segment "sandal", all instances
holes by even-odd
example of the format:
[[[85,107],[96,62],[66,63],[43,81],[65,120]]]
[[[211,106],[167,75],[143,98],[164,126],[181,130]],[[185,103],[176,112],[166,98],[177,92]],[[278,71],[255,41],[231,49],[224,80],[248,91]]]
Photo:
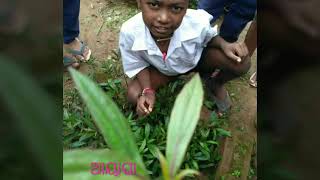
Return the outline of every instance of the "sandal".
[[[217,110],[215,112],[217,113],[218,117],[222,117],[224,116],[230,111],[231,107],[231,100],[228,92],[227,92],[223,100],[221,100],[217,98],[215,97],[217,96],[212,96],[212,100],[213,98],[217,107]]]
[[[76,69],[77,69],[81,66],[80,65],[74,57],[64,56],[63,58],[63,62],[64,68],[70,67],[70,66]]]
[[[91,51],[87,45],[86,46],[84,42],[79,40],[80,44],[80,50],[71,49],[67,49],[67,52],[75,56],[81,56],[84,58],[79,60],[81,60],[85,62],[89,60],[91,55]],[[86,56],[84,55],[87,50],[88,52]]]
[[[251,76],[249,80],[249,85],[251,85],[253,87],[257,88],[257,84],[256,75],[258,73],[254,72]]]
[[[230,111],[232,103],[231,104],[231,99],[229,95],[228,91],[226,91],[226,94],[223,100],[218,99],[212,92],[212,90],[214,86],[214,78],[209,77],[204,80],[206,86],[206,90],[208,94],[209,98],[213,99],[217,108],[215,112],[216,112],[217,116],[220,118],[224,116]]]

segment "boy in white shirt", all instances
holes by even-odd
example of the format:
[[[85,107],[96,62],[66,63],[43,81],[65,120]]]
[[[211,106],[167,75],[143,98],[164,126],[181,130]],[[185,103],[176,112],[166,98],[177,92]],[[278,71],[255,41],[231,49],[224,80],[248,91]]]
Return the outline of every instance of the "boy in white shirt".
[[[160,86],[165,85],[176,78],[178,75],[187,73],[193,71],[197,71],[205,80],[207,86],[211,92],[218,108],[218,115],[230,109],[231,103],[229,96],[223,84],[247,72],[250,67],[250,62],[247,57],[248,51],[245,43],[228,43],[218,36],[216,27],[212,28],[210,24],[212,16],[203,10],[195,10],[187,9],[188,5],[188,0],[137,0],[138,5],[142,12],[136,15],[124,23],[121,28],[119,43],[123,64],[124,71],[129,78],[133,78],[128,87],[128,99],[131,103],[136,104],[136,110],[139,115],[147,115],[152,111],[155,101],[155,92]]]

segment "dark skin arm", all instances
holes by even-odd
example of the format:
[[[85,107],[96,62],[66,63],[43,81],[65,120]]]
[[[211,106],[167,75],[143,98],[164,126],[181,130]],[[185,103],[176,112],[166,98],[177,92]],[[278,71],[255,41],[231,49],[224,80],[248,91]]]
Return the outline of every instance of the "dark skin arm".
[[[246,45],[242,42],[229,43],[219,36],[216,36],[211,39],[211,40],[207,45],[208,47],[212,47],[221,49],[226,55],[227,56],[233,60],[239,63],[243,60],[240,60],[248,55],[248,50]]]
[[[150,114],[151,113],[154,106],[155,100],[155,94],[150,92],[140,96],[137,101],[137,105],[136,110],[138,114],[139,115],[141,116]],[[145,68],[145,69],[141,71],[137,74],[137,78],[139,82],[142,89],[142,90],[146,88],[151,88],[150,73],[148,68]]]
[[[249,56],[252,56],[253,53],[257,47],[257,27],[256,20],[253,20],[253,21],[250,26],[245,38],[245,42],[248,48],[249,54]]]

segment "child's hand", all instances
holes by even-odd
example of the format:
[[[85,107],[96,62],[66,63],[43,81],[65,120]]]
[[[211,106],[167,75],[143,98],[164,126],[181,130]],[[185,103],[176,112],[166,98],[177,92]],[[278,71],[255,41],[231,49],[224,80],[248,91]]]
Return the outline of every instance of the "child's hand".
[[[156,97],[155,99],[155,94],[151,93],[150,93],[140,96],[137,102],[137,106],[136,109],[137,113],[139,116],[143,116],[147,115],[151,113],[153,109],[155,101]]]
[[[227,56],[232,59],[239,63],[243,60],[241,59],[245,57],[248,55],[248,50],[246,44],[242,42],[228,43],[227,42],[221,47],[224,52],[226,55]]]

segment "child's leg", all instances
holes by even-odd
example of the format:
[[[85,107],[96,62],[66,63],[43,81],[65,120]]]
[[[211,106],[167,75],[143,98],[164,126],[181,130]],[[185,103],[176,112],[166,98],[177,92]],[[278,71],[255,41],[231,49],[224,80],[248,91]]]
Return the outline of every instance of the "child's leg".
[[[219,69],[220,71],[215,78],[218,83],[219,81],[219,84],[223,84],[246,73],[249,69],[251,64],[250,62],[250,58],[248,57],[242,59],[241,63],[236,62],[236,61],[229,58],[219,49],[215,48],[207,48],[203,51],[202,55],[202,59],[199,64],[199,68],[200,74],[204,75],[208,75],[215,71],[213,70]]]
[[[175,79],[176,77],[171,76],[167,76],[163,74],[154,68],[152,67],[148,67],[150,75],[151,87],[152,88],[155,90],[156,90],[160,87],[167,84]],[[134,78],[128,85],[127,97],[129,102],[135,105],[139,97],[143,90],[137,78]]]
[[[244,74],[249,70],[250,66],[250,58],[244,58],[241,63],[238,63],[233,60],[228,58],[220,49],[214,48],[206,48],[202,54],[202,58],[200,62],[198,68],[199,66],[200,75],[207,80],[206,85],[210,85],[210,89],[213,94],[217,100],[223,102],[228,95],[226,90],[223,85],[227,82],[240,76]],[[220,70],[213,79],[210,76],[216,69]],[[229,102],[224,102],[227,103]],[[230,104],[231,106],[231,101]]]

